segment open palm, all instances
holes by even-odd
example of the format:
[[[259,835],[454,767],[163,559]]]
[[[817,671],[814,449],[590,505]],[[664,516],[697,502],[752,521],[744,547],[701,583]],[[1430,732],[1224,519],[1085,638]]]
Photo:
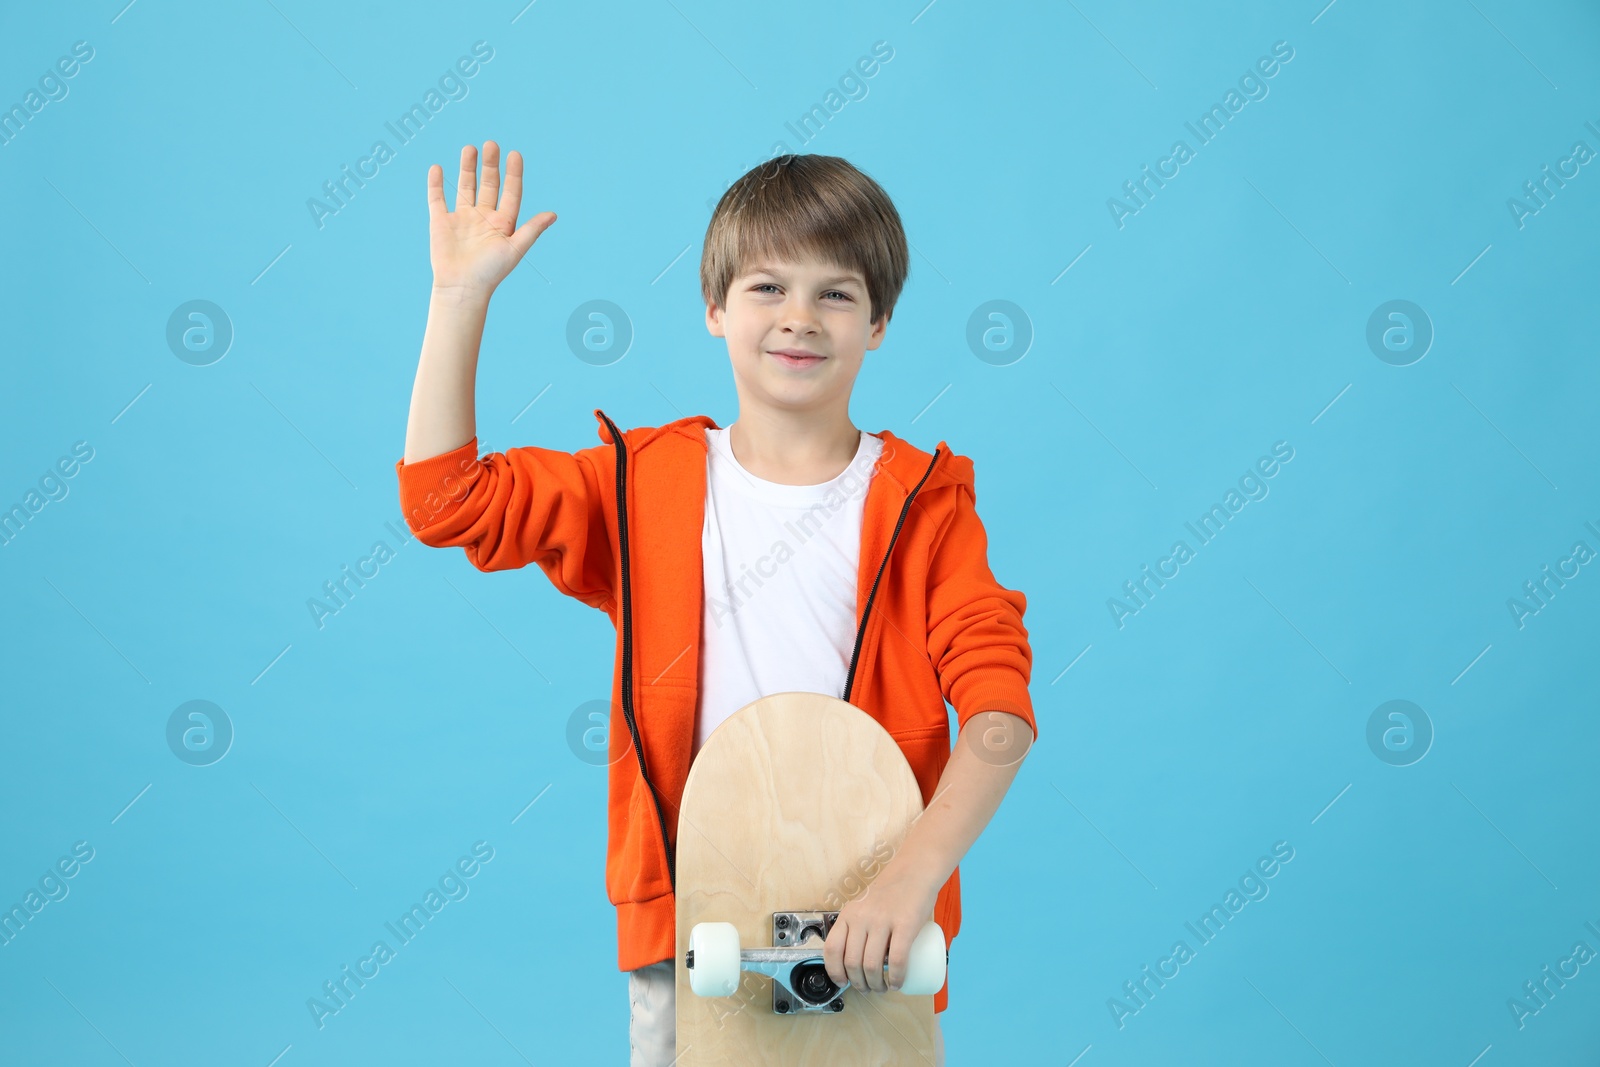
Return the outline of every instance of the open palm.
[[[556,220],[556,214],[546,211],[532,216],[519,228],[516,222],[522,195],[523,159],[517,151],[508,153],[503,189],[501,185],[498,145],[490,139],[484,143],[482,180],[477,181],[477,149],[469,143],[461,151],[455,211],[448,210],[443,191],[443,168],[433,164],[428,172],[430,255],[435,287],[490,292],[508,275],[546,228]]]

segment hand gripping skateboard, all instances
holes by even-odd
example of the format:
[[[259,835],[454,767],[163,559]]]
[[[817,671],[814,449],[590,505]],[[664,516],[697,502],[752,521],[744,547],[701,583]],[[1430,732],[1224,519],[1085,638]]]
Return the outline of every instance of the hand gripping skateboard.
[[[930,917],[913,942],[908,971],[900,992],[876,993],[832,982],[822,961],[823,943],[843,904],[862,895],[872,878],[896,852],[923,805],[916,780],[898,745],[875,719],[844,701],[814,693],[781,693],[749,703],[715,729],[691,765],[680,806],[676,857],[677,1067],[792,1067],[803,1064],[934,1064],[933,996],[944,984],[947,952],[944,934]]]

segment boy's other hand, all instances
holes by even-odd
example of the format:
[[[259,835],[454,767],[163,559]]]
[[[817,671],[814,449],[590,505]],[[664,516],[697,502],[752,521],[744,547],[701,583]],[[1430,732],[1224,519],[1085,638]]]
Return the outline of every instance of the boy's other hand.
[[[843,905],[824,943],[823,962],[830,978],[841,986],[847,977],[854,988],[880,993],[899,989],[907,975],[910,947],[932,914],[940,885],[932,885],[916,873],[890,862],[862,896]]]
[[[523,161],[518,151],[509,152],[503,189],[501,185],[498,144],[490,139],[484,143],[482,181],[477,180],[477,151],[474,145],[464,145],[460,158],[455,211],[448,210],[444,196],[442,167],[431,165],[428,172],[430,255],[435,289],[487,297],[516,265],[542,232],[557,219],[555,214],[547,211],[534,215],[518,228],[516,222],[522,195]]]

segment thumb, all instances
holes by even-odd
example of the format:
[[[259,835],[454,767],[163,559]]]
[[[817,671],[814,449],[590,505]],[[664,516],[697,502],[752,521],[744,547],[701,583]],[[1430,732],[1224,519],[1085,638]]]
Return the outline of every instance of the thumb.
[[[531,248],[537,239],[558,217],[552,212],[542,212],[531,217],[508,238],[520,258]]]

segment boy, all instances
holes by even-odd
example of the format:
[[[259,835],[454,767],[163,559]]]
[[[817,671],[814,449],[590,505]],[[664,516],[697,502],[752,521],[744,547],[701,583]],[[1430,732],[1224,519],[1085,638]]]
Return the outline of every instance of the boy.
[[[675,1057],[675,850],[678,805],[690,763],[715,725],[760,696],[787,691],[821,692],[847,700],[885,725],[913,767],[926,808],[864,895],[844,903],[824,949],[829,977],[873,993],[900,986],[911,941],[930,914],[952,939],[960,924],[958,863],[996,810],[1037,731],[1027,687],[1031,666],[1022,594],[998,585],[986,562],[986,535],[976,513],[972,463],[940,444],[931,456],[885,430],[872,435],[852,426],[847,403],[866,351],[878,349],[909,267],[899,215],[881,187],[841,158],[809,155],[779,156],[741,177],[721,198],[705,238],[701,268],[708,331],[726,340],[739,402],[738,418],[724,429],[705,415],[623,432],[597,408],[601,444],[572,453],[532,446],[478,456],[474,414],[475,367],[490,294],[556,217],[541,211],[519,227],[522,157],[510,152],[502,191],[496,142],[486,141],[480,183],[474,146],[462,150],[455,211],[445,208],[440,167],[429,167],[430,256],[435,281],[397,479],[407,524],[425,545],[459,547],[485,572],[537,563],[559,591],[607,612],[618,630],[612,701],[627,726],[610,730],[606,886],[618,916],[619,969],[630,972],[632,1064],[669,1064]],[[945,701],[957,709],[959,742],[952,752]],[[947,1006],[948,984],[934,998],[936,1012]]]

